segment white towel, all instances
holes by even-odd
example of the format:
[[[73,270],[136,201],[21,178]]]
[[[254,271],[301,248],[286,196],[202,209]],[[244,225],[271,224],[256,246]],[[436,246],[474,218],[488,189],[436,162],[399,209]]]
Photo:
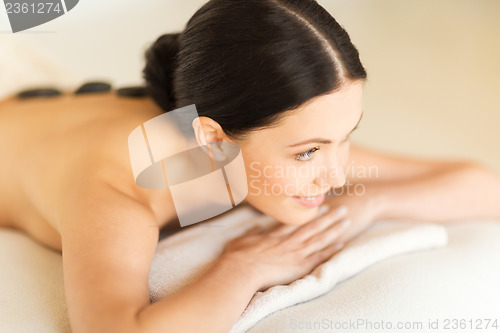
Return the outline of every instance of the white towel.
[[[288,285],[278,285],[270,288],[263,292],[257,292],[251,300],[244,312],[232,328],[231,333],[245,332],[262,319],[272,313],[284,308],[313,299],[329,291],[338,283],[360,272],[369,266],[384,259],[400,254],[434,248],[441,247],[447,244],[447,233],[443,226],[427,223],[411,223],[395,221],[379,221],[350,243],[340,252],[318,267],[308,275]],[[271,218],[260,214],[248,207],[239,207],[219,217],[203,223],[189,227],[160,241],[152,265],[149,278],[151,300],[155,301],[172,294],[199,278],[214,262],[222,253],[226,243],[256,225],[270,227],[278,223]]]

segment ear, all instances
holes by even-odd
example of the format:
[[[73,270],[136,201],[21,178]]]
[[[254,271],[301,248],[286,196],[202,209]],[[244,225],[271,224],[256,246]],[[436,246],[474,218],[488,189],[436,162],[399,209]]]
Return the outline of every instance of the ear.
[[[193,119],[192,126],[194,130],[198,144],[201,146],[207,145],[208,142],[216,142],[231,141],[224,132],[219,124],[219,123],[208,117],[203,116]]]

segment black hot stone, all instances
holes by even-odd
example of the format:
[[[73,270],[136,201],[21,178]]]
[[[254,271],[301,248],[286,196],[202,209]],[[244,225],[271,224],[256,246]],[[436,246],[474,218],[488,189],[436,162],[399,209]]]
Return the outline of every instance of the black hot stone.
[[[137,86],[133,87],[127,87],[121,88],[116,91],[117,95],[121,97],[140,98],[146,97],[147,96],[147,92],[145,87],[140,86]]]
[[[81,86],[75,93],[76,95],[80,94],[95,93],[103,93],[111,91],[111,85],[107,83],[103,82],[88,82]]]
[[[41,88],[37,89],[25,90],[17,94],[18,99],[27,99],[45,97],[54,97],[58,96],[62,94],[62,92],[56,89],[50,88]]]

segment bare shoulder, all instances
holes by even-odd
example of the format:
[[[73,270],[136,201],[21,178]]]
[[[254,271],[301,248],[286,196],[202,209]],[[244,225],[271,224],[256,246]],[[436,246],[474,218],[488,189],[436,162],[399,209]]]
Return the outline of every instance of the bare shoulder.
[[[97,233],[102,238],[107,236],[114,237],[124,234],[131,230],[151,233],[156,243],[159,223],[147,198],[124,186],[118,187],[102,174],[96,173],[87,173],[78,180],[68,186],[64,187],[59,200],[60,202],[56,222],[60,230],[64,247],[65,240],[69,237],[83,235],[80,231],[77,235],[66,234],[78,229],[85,233]],[[115,232],[108,234],[102,232],[111,229]]]

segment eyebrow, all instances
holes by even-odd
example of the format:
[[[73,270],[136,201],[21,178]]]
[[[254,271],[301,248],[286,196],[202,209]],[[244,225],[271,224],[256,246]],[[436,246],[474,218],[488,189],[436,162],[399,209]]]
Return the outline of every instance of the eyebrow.
[[[327,139],[321,138],[313,138],[301,142],[290,145],[287,147],[295,147],[307,144],[313,143],[328,144],[332,143],[332,141]],[[349,135],[355,130],[357,129],[360,122],[363,116],[364,112],[362,112],[360,117],[356,125],[348,134]]]

